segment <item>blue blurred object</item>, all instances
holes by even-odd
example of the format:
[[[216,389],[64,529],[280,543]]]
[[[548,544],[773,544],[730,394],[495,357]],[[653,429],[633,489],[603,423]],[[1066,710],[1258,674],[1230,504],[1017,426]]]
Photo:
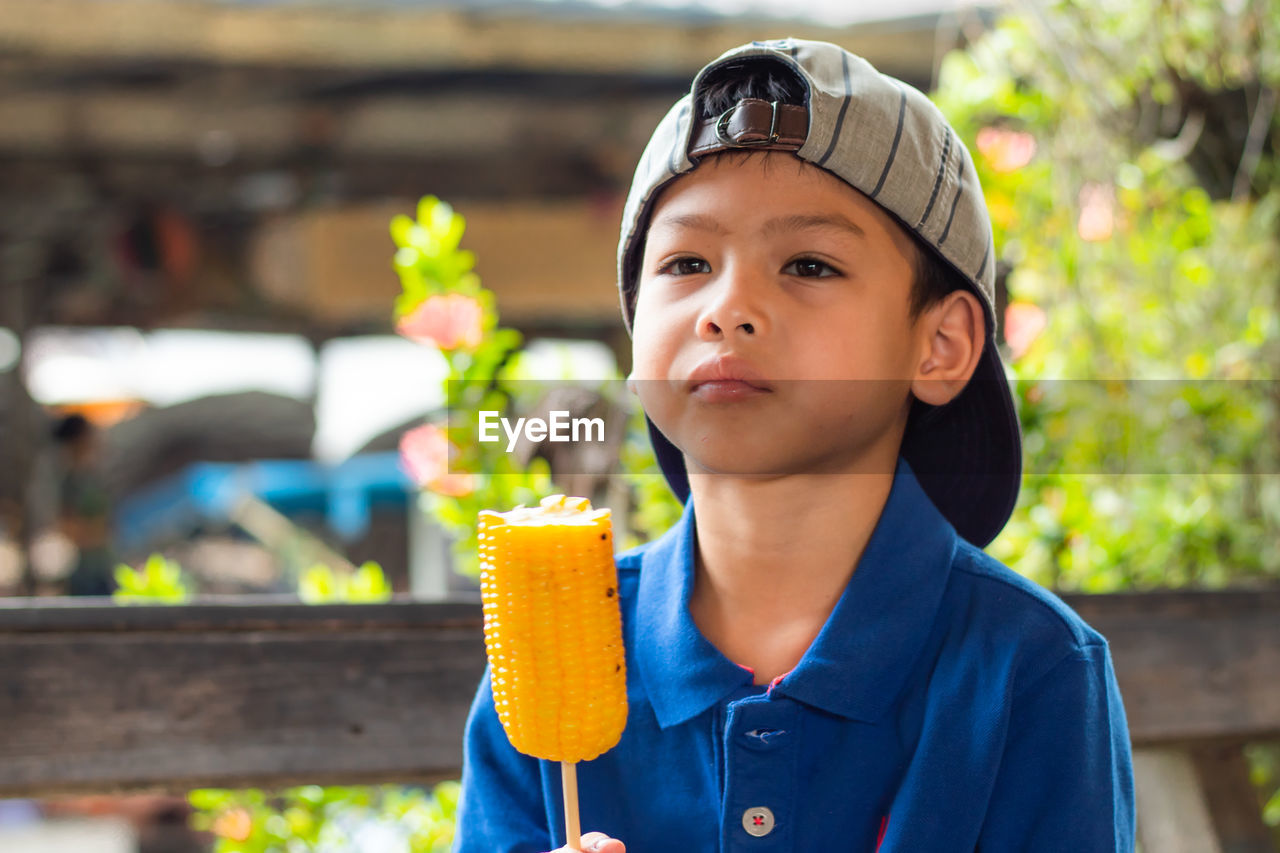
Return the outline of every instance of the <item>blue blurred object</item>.
[[[243,496],[255,496],[286,516],[322,513],[330,529],[345,542],[358,539],[367,531],[374,508],[405,510],[417,489],[400,465],[398,452],[360,454],[332,467],[310,460],[260,460],[244,463],[199,463],[129,495],[117,505],[114,522],[117,545],[124,550],[146,547],[149,542],[182,534],[204,524],[229,524],[234,506]]]
[[[0,801],[0,826],[24,826],[40,822],[42,816],[39,808],[35,801],[28,799],[8,799]]]

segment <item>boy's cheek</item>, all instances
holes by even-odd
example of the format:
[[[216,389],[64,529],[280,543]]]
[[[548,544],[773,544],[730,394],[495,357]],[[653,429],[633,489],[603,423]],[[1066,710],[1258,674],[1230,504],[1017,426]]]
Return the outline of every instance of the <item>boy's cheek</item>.
[[[643,308],[638,308],[633,324],[632,337],[632,369],[631,376],[639,380],[652,380],[666,377],[667,373],[661,341],[656,333],[658,329],[652,320],[653,315]]]
[[[678,444],[676,428],[681,419],[682,413],[681,403],[673,384],[668,381],[657,379],[648,379],[634,376],[630,381],[644,413],[669,439]]]
[[[655,391],[659,390],[660,381],[638,376],[633,373],[629,383],[637,397],[643,410],[657,423],[659,418],[669,411],[669,408]]]

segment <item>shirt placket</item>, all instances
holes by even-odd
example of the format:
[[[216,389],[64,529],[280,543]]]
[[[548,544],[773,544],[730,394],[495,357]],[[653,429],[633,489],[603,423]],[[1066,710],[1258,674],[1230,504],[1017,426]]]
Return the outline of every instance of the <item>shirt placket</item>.
[[[795,817],[798,734],[796,727],[798,716],[795,703],[782,697],[759,696],[732,702],[728,705],[723,744],[725,783],[721,817],[720,850],[724,853],[758,853],[791,850]]]

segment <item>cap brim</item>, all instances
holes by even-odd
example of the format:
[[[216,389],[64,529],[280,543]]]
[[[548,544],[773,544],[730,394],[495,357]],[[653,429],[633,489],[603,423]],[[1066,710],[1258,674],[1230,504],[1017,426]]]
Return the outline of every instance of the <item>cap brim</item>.
[[[1007,522],[1017,502],[1022,473],[1021,436],[1017,412],[994,341],[989,337],[980,361],[965,389],[946,405],[934,408],[915,399],[901,451],[928,497],[963,538],[983,548],[997,536]],[[646,416],[646,421],[657,461],[673,493],[684,505],[690,490],[683,455]]]

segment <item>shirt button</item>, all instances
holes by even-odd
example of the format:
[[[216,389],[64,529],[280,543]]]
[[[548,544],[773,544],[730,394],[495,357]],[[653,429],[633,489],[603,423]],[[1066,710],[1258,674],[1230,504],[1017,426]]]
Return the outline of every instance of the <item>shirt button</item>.
[[[761,806],[749,808],[743,812],[742,823],[745,831],[752,836],[759,837],[767,835],[773,830],[775,823],[774,815],[769,808]]]

